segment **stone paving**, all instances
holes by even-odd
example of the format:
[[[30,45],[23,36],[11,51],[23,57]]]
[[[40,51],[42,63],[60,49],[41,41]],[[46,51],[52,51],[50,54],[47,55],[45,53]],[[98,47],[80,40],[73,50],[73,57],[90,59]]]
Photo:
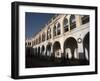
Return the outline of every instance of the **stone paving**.
[[[39,67],[37,68],[42,67],[54,67],[58,66],[56,67],[61,66],[76,66],[85,65],[89,65],[89,62],[85,60],[81,60],[71,59],[73,60],[63,59],[65,58],[61,59],[53,58],[54,57],[50,58],[45,57],[31,56],[26,56],[26,60],[25,63],[26,63],[25,67],[28,68],[35,68]]]

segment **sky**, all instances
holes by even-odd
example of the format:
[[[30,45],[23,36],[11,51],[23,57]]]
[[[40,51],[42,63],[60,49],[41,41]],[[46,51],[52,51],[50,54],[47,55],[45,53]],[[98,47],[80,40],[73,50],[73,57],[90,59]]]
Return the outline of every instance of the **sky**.
[[[47,13],[36,13],[30,12],[26,12],[25,15],[25,38],[30,38],[36,34],[38,32],[40,32],[38,31],[42,28],[40,27],[44,27],[44,25],[56,14],[53,14],[49,13],[51,14]]]

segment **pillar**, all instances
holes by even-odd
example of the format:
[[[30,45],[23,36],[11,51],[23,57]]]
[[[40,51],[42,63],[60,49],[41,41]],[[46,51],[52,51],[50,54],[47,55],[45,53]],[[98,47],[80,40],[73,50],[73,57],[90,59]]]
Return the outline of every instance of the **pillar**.
[[[84,54],[83,46],[83,42],[79,43],[78,44],[78,52],[79,56],[78,54],[79,58],[80,59],[84,59],[84,55],[83,52]]]
[[[79,15],[77,15],[75,16],[76,20],[76,27],[80,27],[81,23],[81,16]]]

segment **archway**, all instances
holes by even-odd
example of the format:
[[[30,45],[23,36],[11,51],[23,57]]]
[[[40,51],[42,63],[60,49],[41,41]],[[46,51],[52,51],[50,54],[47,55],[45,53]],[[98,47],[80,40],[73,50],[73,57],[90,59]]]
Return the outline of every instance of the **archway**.
[[[61,58],[61,47],[59,42],[58,41],[54,43],[53,47],[53,51],[55,58]]]
[[[75,59],[77,55],[76,56],[77,52],[78,51],[76,51],[78,46],[77,43],[78,42],[74,39],[76,38],[70,37],[66,39],[64,43],[64,54],[66,59]]]
[[[52,44],[50,42],[46,47],[46,55],[50,57],[51,55],[51,48]]]
[[[45,53],[45,49],[44,44],[41,49],[41,53],[44,57]]]
[[[85,36],[83,40],[83,44],[84,52],[84,56],[85,58],[83,59],[89,60],[89,31]]]
[[[40,47],[38,47],[38,54],[40,57]]]

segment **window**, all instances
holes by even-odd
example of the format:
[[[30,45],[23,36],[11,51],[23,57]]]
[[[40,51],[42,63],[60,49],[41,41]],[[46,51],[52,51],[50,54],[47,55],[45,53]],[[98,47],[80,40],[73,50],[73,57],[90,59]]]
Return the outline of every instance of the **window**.
[[[35,46],[36,44],[36,39],[35,41]]]
[[[60,33],[60,23],[58,23],[57,26],[57,35],[60,35],[61,31]]]
[[[43,32],[42,37],[42,41],[45,41],[45,32]]]
[[[41,35],[39,35],[39,43],[41,43]]]
[[[35,44],[35,39],[33,42],[34,46]]]
[[[68,27],[68,22],[67,18],[64,18],[63,24],[64,28],[64,32],[67,32],[69,30]]]
[[[36,44],[38,44],[38,39],[36,39]]]
[[[34,41],[32,41],[32,46],[34,46]]]
[[[38,45],[39,43],[39,36],[38,38]]]
[[[54,24],[53,32],[53,36],[56,36],[56,26]]]
[[[31,42],[28,42],[28,46],[31,46]]]
[[[83,15],[82,17],[81,15],[82,24],[85,24],[89,22],[89,15]]]
[[[76,24],[75,17],[76,16],[72,15],[70,17],[70,30],[74,29],[75,27],[76,29]]]
[[[35,44],[35,39],[34,41],[34,46]]]

